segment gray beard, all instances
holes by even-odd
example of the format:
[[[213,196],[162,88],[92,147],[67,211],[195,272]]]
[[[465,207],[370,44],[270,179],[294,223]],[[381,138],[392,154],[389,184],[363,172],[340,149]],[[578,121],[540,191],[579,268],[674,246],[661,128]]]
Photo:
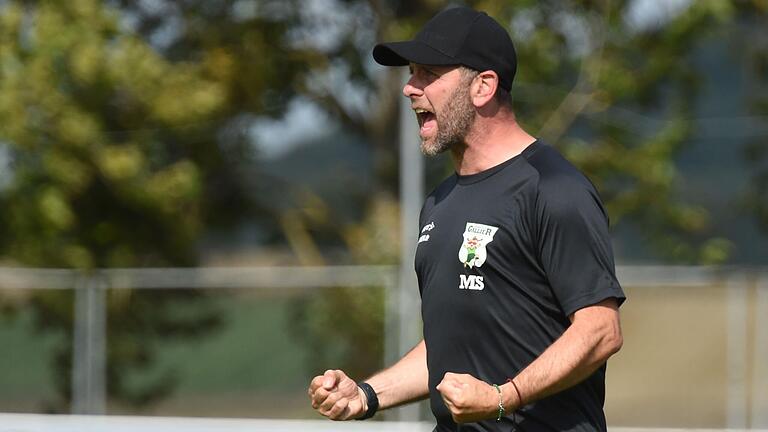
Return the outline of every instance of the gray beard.
[[[471,101],[469,93],[469,87],[462,85],[455,89],[450,96],[447,104],[437,116],[437,134],[432,145],[423,139],[421,143],[421,150],[424,155],[429,156],[435,156],[447,150],[465,143],[465,139],[473,124],[476,116],[475,108]]]

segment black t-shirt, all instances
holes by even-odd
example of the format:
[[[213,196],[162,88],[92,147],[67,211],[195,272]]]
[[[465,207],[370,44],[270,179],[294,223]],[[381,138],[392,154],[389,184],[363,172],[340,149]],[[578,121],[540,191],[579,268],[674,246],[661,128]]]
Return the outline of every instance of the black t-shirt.
[[[420,231],[415,263],[421,297],[427,357],[431,408],[436,418],[438,431],[513,431],[512,412],[498,423],[495,419],[456,426],[435,387],[447,372],[467,373],[489,383],[503,384],[533,361],[571,325],[568,316],[579,309],[609,298],[624,300],[624,294],[616,278],[605,210],[593,185],[552,147],[537,141],[525,149],[523,153],[497,166],[473,175],[449,177],[427,197],[420,216]],[[530,404],[515,413],[519,431],[551,430],[568,431],[606,430],[603,408],[605,369],[604,365],[586,380],[572,388]]]

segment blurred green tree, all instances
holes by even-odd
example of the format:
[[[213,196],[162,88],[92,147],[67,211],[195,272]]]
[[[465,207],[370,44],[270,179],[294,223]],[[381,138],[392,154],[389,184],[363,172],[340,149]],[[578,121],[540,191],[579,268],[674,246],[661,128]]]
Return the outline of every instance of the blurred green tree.
[[[322,242],[344,243],[351,262],[396,263],[398,258],[397,157],[398,104],[402,75],[398,70],[373,66],[369,51],[376,41],[410,38],[427,19],[450,2],[442,0],[211,1],[195,0],[150,2],[77,0],[70,2],[9,0],[0,4],[0,155],[6,167],[0,179],[0,247],[5,256],[25,265],[83,268],[196,264],[199,238],[214,227],[230,227],[247,217],[261,224],[274,242],[287,241],[302,264],[325,264]],[[697,96],[699,75],[689,60],[692,47],[704,37],[734,21],[740,10],[766,15],[764,1],[696,1],[661,25],[638,26],[628,18],[633,2],[617,0],[471,1],[465,3],[486,11],[509,26],[518,50],[520,67],[512,95],[521,122],[531,131],[557,146],[586,173],[601,190],[614,226],[634,223],[662,257],[680,263],[721,263],[728,257],[730,242],[712,234],[707,210],[681,201],[677,198],[675,157],[691,132],[690,113]],[[275,186],[259,174],[248,129],[257,117],[280,117],[297,96],[318,106],[374,152],[376,182],[363,217],[346,225],[321,198],[294,185]],[[335,346],[337,365],[365,374],[379,365],[383,327],[383,295],[371,289],[351,303],[344,293],[302,301],[297,307],[296,334],[319,350],[314,359],[322,358],[325,347]],[[164,293],[110,295],[110,394],[136,404],[161,396],[164,382],[138,392],[125,389],[116,368],[139,369],[152,359],[144,338],[196,334],[212,327],[216,315],[210,312],[194,322],[162,322]],[[42,294],[34,298],[41,326],[69,331],[71,325],[70,299],[64,294]],[[64,401],[68,385],[63,377],[60,389]],[[62,348],[61,365],[71,357]],[[319,343],[334,338],[343,345]]]
[[[764,31],[768,23],[768,2],[741,2],[737,16],[737,21],[746,31],[742,34],[739,42],[743,43],[746,48],[744,52],[749,69],[748,79],[752,81],[749,90],[750,113],[761,119],[768,118],[768,34]],[[755,218],[759,226],[764,232],[768,232],[768,142],[763,136],[751,140],[744,155],[746,161],[751,168],[750,182],[749,186],[743,195],[744,206]]]
[[[245,169],[252,158],[251,147],[234,120],[242,111],[236,100],[258,101],[267,87],[278,87],[266,64],[242,63],[244,70],[235,70],[232,54],[219,46],[195,58],[177,58],[160,52],[131,27],[128,12],[95,0],[66,1],[11,1],[0,3],[0,155],[4,164],[0,194],[0,249],[7,261],[21,265],[89,270],[107,267],[192,266],[198,261],[198,245],[202,231],[260,214],[269,217],[251,198]],[[205,295],[193,290],[139,292],[109,291],[108,304],[108,393],[112,400],[140,408],[172,390],[175,376],[169,370],[137,387],[125,378],[151,365],[160,341],[174,338],[198,336],[214,330],[221,317]],[[39,292],[28,298],[40,330],[65,332],[71,341],[73,317],[72,292]],[[54,359],[58,373],[58,399],[49,401],[48,411],[66,411],[70,396],[71,343],[60,346]],[[275,30],[254,26],[251,38],[257,41],[262,33]],[[250,76],[250,88],[243,90],[242,76]],[[179,308],[195,310],[194,314],[179,314]]]

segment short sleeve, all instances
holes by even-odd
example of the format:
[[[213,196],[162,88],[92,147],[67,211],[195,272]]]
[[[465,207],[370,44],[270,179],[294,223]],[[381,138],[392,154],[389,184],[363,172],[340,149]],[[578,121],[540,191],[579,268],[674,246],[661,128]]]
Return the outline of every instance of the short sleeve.
[[[538,232],[539,258],[551,287],[565,314],[570,315],[581,308],[595,304],[608,298],[616,298],[619,305],[624,302],[625,296],[615,274],[615,268],[608,227],[608,219],[596,190],[586,179],[575,179],[569,175],[550,180],[545,184],[540,186],[536,209]]]

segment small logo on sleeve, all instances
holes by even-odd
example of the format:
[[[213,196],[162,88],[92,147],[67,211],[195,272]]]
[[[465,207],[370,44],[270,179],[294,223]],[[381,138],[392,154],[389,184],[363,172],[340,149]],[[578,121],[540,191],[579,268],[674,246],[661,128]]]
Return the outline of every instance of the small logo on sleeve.
[[[430,223],[424,226],[421,231],[421,235],[418,241],[418,243],[429,241],[430,237],[430,235],[425,233],[430,231],[435,228],[435,224],[434,222],[430,222]]]

